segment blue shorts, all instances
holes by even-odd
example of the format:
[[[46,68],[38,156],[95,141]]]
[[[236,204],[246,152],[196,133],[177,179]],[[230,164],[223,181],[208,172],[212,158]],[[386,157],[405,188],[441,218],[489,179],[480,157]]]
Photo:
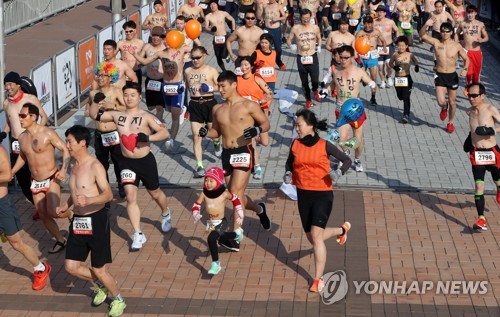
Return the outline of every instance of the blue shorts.
[[[177,82],[169,83],[163,82],[162,85],[162,92],[164,100],[165,106],[178,107],[178,108],[182,107],[185,88],[184,87],[183,82]],[[182,93],[176,93],[180,86],[184,88]]]
[[[363,67],[370,69],[374,67],[378,67],[378,57],[376,58],[365,59],[361,58],[362,64],[363,62]]]

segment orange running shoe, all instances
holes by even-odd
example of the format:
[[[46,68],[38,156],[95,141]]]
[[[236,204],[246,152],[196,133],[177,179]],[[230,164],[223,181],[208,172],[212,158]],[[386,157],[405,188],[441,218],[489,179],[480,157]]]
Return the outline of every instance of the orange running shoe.
[[[485,216],[480,216],[479,218],[473,226],[474,229],[479,231],[483,231],[487,230],[487,223],[485,218],[483,217]]]
[[[34,272],[34,277],[33,284],[32,286],[33,290],[40,290],[44,288],[47,283],[52,268],[47,262],[43,263],[45,267],[45,271],[38,271]]]
[[[319,292],[323,289],[324,285],[324,283],[323,279],[319,278],[315,278],[314,277],[313,282],[309,289],[310,292]]]
[[[305,108],[308,109],[312,107],[313,107],[313,102],[311,100],[307,100],[306,103]]]
[[[449,133],[453,133],[455,130],[454,126],[452,122],[449,122],[447,125],[447,132]]]
[[[340,235],[337,236],[337,243],[340,245],[346,244],[345,243],[347,239],[347,232],[351,229],[351,225],[349,222],[345,222],[342,226],[343,230],[344,228],[344,233]]]

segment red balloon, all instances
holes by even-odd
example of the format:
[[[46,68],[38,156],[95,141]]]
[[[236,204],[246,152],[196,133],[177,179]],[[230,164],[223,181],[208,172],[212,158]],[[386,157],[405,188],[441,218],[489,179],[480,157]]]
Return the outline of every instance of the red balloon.
[[[200,35],[202,31],[201,23],[196,20],[191,20],[187,22],[185,27],[185,31],[188,37],[193,40],[197,39]]]
[[[364,37],[360,37],[356,40],[355,45],[355,50],[356,50],[358,54],[364,55],[368,53],[370,51],[371,47],[369,41]]]
[[[185,40],[184,35],[183,33],[177,30],[172,30],[171,32],[170,30],[166,37],[166,42],[169,47],[176,49],[180,49],[183,45]]]

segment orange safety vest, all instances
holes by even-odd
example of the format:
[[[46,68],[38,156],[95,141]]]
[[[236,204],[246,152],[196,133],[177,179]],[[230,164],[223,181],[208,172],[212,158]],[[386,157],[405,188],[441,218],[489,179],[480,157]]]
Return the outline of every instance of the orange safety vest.
[[[243,75],[237,76],[237,91],[239,95],[250,100],[257,102],[263,100],[264,96],[264,92],[261,87],[257,83],[255,77],[259,75],[253,74],[247,79],[243,79]],[[269,103],[265,103],[261,104],[261,108],[269,107]]]
[[[273,82],[275,83],[277,81],[276,68],[275,70],[276,58],[276,51],[272,50],[269,55],[264,54],[261,50],[256,50],[256,62],[264,61],[263,66],[256,69],[256,73],[260,74],[260,76],[264,79],[266,83]]]
[[[326,140],[320,138],[318,142],[311,147],[305,145],[297,140],[293,143],[291,151],[294,157],[292,177],[293,181],[297,188],[305,190],[320,191],[325,191],[332,190],[332,182],[329,175],[330,169],[330,161],[326,149]]]

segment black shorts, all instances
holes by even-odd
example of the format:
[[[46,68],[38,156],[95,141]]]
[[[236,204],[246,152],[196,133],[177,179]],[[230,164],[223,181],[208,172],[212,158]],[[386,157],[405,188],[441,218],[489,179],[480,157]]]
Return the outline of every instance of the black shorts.
[[[154,80],[149,78],[150,77],[146,77],[145,84],[145,89],[146,103],[147,107],[154,107],[158,105],[165,107],[164,99],[161,90],[161,84],[163,81],[163,79],[155,80],[160,83],[160,87],[159,85],[160,90],[156,91],[147,89],[149,81]]]
[[[122,185],[133,185],[138,186],[141,180],[147,190],[155,190],[159,188],[159,177],[158,173],[157,164],[154,156],[151,152],[144,157],[136,159],[124,157],[122,162],[120,162],[121,174],[121,180]]]
[[[217,103],[217,102],[212,95],[209,100],[198,97],[192,97],[189,103],[190,122],[194,122],[203,123],[208,123],[212,122],[212,112],[213,108]]]
[[[498,162],[500,155],[500,148],[497,144],[495,147],[491,148],[478,149],[473,147],[469,155],[472,164],[472,169],[474,180],[475,182],[480,181],[484,181],[485,177],[487,171],[490,172],[494,182],[500,181],[500,175],[499,162]],[[496,164],[484,165],[474,165],[475,159],[475,151],[493,151],[496,159]]]
[[[252,145],[248,144],[249,145],[237,148],[228,149],[224,148],[222,152],[221,160],[223,169],[226,171],[226,177],[232,174],[233,170],[237,169],[246,172],[250,171],[253,172],[254,162],[254,149]],[[232,155],[243,154],[245,153],[251,154],[250,155],[248,163],[243,163],[234,162],[232,166],[230,162]]]
[[[303,228],[306,233],[311,231],[311,226],[316,226],[324,229],[328,222],[333,206],[333,190],[323,191],[318,191],[304,190],[297,188],[298,206],[301,220]]]
[[[85,262],[88,256],[89,252],[91,252],[91,267],[100,268],[107,264],[112,262],[110,239],[110,225],[107,210],[104,208],[96,212],[86,216],[77,216],[76,214],[70,224],[66,252],[66,259],[76,261]],[[78,218],[84,218],[87,217],[91,219],[92,229],[92,234],[78,234],[74,232],[73,225]]]
[[[3,233],[8,236],[11,236],[18,232],[22,229],[20,220],[19,215],[12,200],[12,197],[8,194],[1,198],[0,199],[0,233]]]
[[[458,75],[456,72],[450,73],[442,73],[436,72],[437,77],[435,79],[435,86],[438,87],[445,87],[452,90],[456,90],[458,89],[459,79]]]
[[[228,223],[226,218],[224,217],[225,218],[221,219],[221,223],[220,223],[214,227],[213,226],[213,231],[215,231],[220,235],[221,235],[226,232],[226,231],[228,227]],[[208,221],[207,219],[207,225],[208,223],[209,219]]]

